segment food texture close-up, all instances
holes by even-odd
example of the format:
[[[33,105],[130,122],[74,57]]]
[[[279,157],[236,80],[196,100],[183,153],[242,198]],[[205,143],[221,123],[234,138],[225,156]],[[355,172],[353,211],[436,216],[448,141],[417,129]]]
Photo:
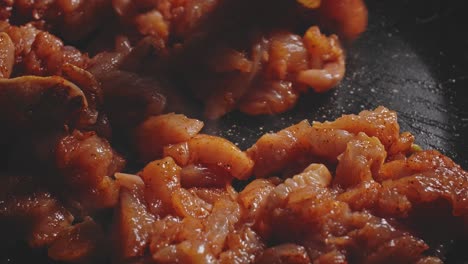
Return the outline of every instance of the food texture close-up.
[[[349,263],[415,263],[419,264],[464,263],[468,262],[468,153],[468,52],[468,38],[462,26],[467,19],[461,1],[423,0],[372,1],[349,0],[0,0],[0,264],[44,263],[137,264],[164,263],[308,264]]]

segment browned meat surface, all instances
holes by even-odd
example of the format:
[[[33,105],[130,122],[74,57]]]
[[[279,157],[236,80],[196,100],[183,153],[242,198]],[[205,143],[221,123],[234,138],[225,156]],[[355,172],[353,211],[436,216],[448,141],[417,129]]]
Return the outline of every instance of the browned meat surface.
[[[0,30],[8,35],[14,47],[15,57],[15,64],[13,70],[13,75],[36,75],[41,76],[56,75],[60,75],[62,71],[62,66],[67,63],[75,65],[82,68],[87,66],[89,58],[74,47],[64,45],[60,39],[49,33],[35,28],[33,24],[27,24],[23,26],[12,26],[5,22],[0,21]]]
[[[0,102],[2,110],[0,112],[0,119],[6,129],[13,129],[17,130],[51,126],[54,127],[66,124],[74,125],[76,121],[82,118],[86,118],[84,115],[88,107],[88,102],[82,90],[72,83],[58,76],[47,77],[29,76],[25,76],[9,79],[0,79]]]
[[[155,116],[149,118],[136,129],[135,135],[138,152],[142,160],[146,162],[161,158],[164,147],[171,144],[175,144],[187,141],[199,133],[203,126],[203,122],[195,119],[190,119],[185,116],[172,113],[170,114]]]
[[[234,144],[225,139],[209,135],[199,134],[185,142],[169,146],[164,149],[164,155],[174,158],[179,165],[184,166],[191,164],[200,164],[208,166],[218,166],[230,174],[235,178],[240,179],[246,179],[251,176],[251,174],[254,163],[251,159]]]
[[[118,196],[118,186],[112,177],[114,173],[122,170],[125,164],[124,159],[115,152],[106,140],[98,137],[92,132],[85,132],[75,131],[72,133],[62,138],[58,143],[56,149],[56,165],[59,170],[68,193],[72,198],[74,195],[85,208],[95,209],[112,207],[117,204]]]
[[[45,27],[57,32],[65,39],[75,41],[85,37],[99,27],[109,13],[111,0],[99,0],[91,1],[77,0],[28,1],[16,0],[8,0],[0,2],[0,20],[8,20],[16,24],[20,24],[26,22],[46,22]]]
[[[0,215],[2,226],[0,229],[4,235],[11,237],[10,243],[14,243],[22,239],[26,239],[28,243],[31,247],[43,247],[51,244],[61,232],[67,229],[73,221],[73,217],[69,211],[67,211],[59,201],[49,193],[43,192],[36,192],[31,194],[12,193],[7,197],[2,197],[0,211]]]
[[[74,225],[59,233],[56,240],[52,243],[48,249],[48,255],[51,259],[59,261],[78,263],[88,263],[92,262],[103,261],[103,256],[105,256],[103,249],[105,248],[104,244],[104,232],[100,226],[91,218],[87,218],[82,222]]]

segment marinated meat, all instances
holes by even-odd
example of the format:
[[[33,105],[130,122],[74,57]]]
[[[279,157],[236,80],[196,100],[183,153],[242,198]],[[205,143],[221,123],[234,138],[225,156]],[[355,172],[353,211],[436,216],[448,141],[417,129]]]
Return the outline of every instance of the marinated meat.
[[[443,255],[434,253],[452,239],[466,239],[468,234],[468,173],[438,151],[414,148],[414,135],[400,131],[396,113],[383,107],[321,123],[304,121],[275,133],[267,133],[245,152],[224,138],[201,133],[204,123],[178,113],[193,107],[180,96],[195,97],[205,104],[205,116],[214,120],[235,109],[251,115],[280,113],[292,109],[300,95],[311,88],[316,92],[324,92],[338,84],[345,74],[345,54],[340,42],[354,39],[366,29],[367,11],[362,0],[282,1],[250,1],[180,0],[136,1],[109,0],[89,1],[46,1],[0,1],[0,99],[2,128],[0,140],[7,159],[0,164],[0,231],[5,237],[0,244],[5,250],[24,244],[55,261],[79,263],[443,263]],[[437,225],[441,231],[431,231],[430,225]],[[329,35],[322,34],[320,28],[328,29]]]
[[[0,102],[2,110],[0,113],[0,119],[7,129],[19,130],[23,129],[55,127],[67,124],[74,126],[78,120],[82,118],[87,120],[88,116],[85,116],[88,108],[88,102],[82,90],[72,83],[58,76],[47,77],[29,76],[25,76],[9,79],[0,79]]]
[[[432,245],[446,243],[447,237],[466,238],[466,194],[468,174],[451,160],[436,151],[416,151],[410,144],[412,137],[409,133],[400,133],[395,113],[383,107],[371,111],[364,111],[357,115],[344,116],[332,122],[310,124],[305,121],[274,134],[265,135],[245,153],[226,140],[198,133],[202,123],[172,114],[150,119],[139,128],[157,132],[163,128],[175,134],[174,140],[183,142],[165,146],[162,159],[151,162],[137,175],[116,172],[115,179],[109,177],[121,168],[122,159],[112,150],[107,142],[90,132],[74,132],[62,138],[57,151],[57,166],[60,170],[68,192],[67,207],[71,199],[80,205],[81,211],[78,218],[104,207],[116,207],[112,232],[113,246],[117,253],[112,255],[112,263],[148,263],[200,262],[205,263],[394,263],[442,263],[440,258],[429,255]],[[73,262],[98,261],[105,257],[102,253],[104,235],[99,224],[85,216],[82,222],[72,225],[73,215],[69,212],[76,212],[76,205],[71,206],[69,211],[52,194],[35,191],[34,184],[22,184],[17,180],[9,180],[4,188],[9,194],[0,197],[4,205],[0,219],[5,223],[17,220],[24,223],[19,230],[9,230],[19,239],[29,240],[30,245],[37,247],[49,246],[49,256],[54,259]],[[425,209],[439,212],[433,223],[450,223],[444,234],[434,233],[418,225]],[[245,179],[251,176],[262,177],[249,183],[238,192],[231,187],[232,178]],[[49,205],[47,210],[37,211],[33,205],[40,202]],[[55,209],[57,218],[43,218]],[[286,171],[295,165],[297,171],[291,176]],[[65,250],[65,245],[74,248],[73,252]],[[265,176],[282,175],[283,179]],[[31,216],[39,222],[28,221]],[[20,201],[21,197],[35,197]],[[164,126],[158,123],[173,122]],[[63,198],[64,193],[55,191]]]
[[[56,147],[56,165],[62,177],[63,182],[66,187],[69,194],[80,202],[82,206],[91,210],[96,209],[114,207],[117,203],[119,191],[117,183],[111,178],[115,172],[121,171],[125,165],[125,160],[113,150],[107,141],[98,137],[92,132],[73,131],[71,134],[61,138]]]
[[[142,160],[147,162],[161,158],[164,146],[184,142],[189,140],[201,131],[204,122],[194,119],[190,119],[185,116],[172,113],[168,114],[150,117],[137,128],[136,131],[135,137],[137,141],[136,143],[139,154]]]
[[[231,44],[219,44],[223,46],[215,52],[210,52],[209,57],[202,60],[202,65],[190,65],[191,71],[196,70],[187,78],[192,90],[196,90],[197,94],[206,104],[205,115],[210,118],[215,119],[236,108],[246,113],[256,115],[281,113],[293,107],[298,99],[299,93],[307,91],[308,86],[318,92],[324,92],[335,86],[344,77],[344,53],[335,34],[328,37],[321,34],[318,27],[314,26],[309,29],[303,38],[298,35],[283,31],[260,34],[247,44],[247,48],[236,48]]]
[[[13,26],[0,20],[0,30],[8,35],[14,46],[15,58],[15,64],[13,70],[13,75],[36,75],[41,76],[60,75],[62,71],[62,66],[67,63],[75,65],[81,68],[85,68],[88,63],[88,57],[75,48],[70,46],[65,46],[61,40],[55,36],[45,31],[40,30],[36,28],[31,24],[27,24],[23,26]]]
[[[9,78],[13,70],[13,68],[15,61],[15,52],[14,54],[15,49],[14,44],[8,34],[1,32],[0,35],[0,78]]]
[[[70,226],[74,218],[69,211],[67,211],[59,201],[49,193],[45,192],[37,192],[29,194],[13,194],[5,199],[2,199],[2,205],[0,208],[0,214],[2,225],[2,233],[11,237],[10,243],[19,241],[24,238],[31,247],[43,247],[51,244],[61,232]]]
[[[178,164],[185,166],[191,164],[198,164],[218,166],[232,175],[232,177],[239,179],[247,179],[251,174],[254,163],[249,157],[232,143],[225,139],[208,135],[200,134],[185,142],[169,146],[164,149],[164,155],[170,156],[176,160]]]
[[[104,232],[101,227],[92,219],[88,217],[82,222],[74,225],[59,233],[56,240],[52,243],[48,249],[48,256],[53,260],[76,263],[81,263],[101,261],[103,260],[105,250],[104,243]]]
[[[40,22],[45,21],[45,27],[59,33],[60,36],[70,41],[76,41],[86,37],[91,33],[97,29],[107,16],[109,16],[110,0],[84,1],[68,0],[34,1],[9,0],[0,2],[0,20],[8,20],[16,24],[21,24],[27,22]]]

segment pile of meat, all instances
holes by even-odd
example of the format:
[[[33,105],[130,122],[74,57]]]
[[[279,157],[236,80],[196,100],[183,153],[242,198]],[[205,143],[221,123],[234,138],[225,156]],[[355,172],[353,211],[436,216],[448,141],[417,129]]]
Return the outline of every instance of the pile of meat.
[[[292,108],[300,94],[311,88],[321,93],[335,86],[344,76],[345,56],[339,40],[355,39],[366,28],[367,12],[362,0],[240,1],[216,0],[100,0],[94,1],[66,0],[30,1],[0,0],[0,170],[0,261],[11,263],[39,262],[102,263],[442,263],[445,248],[452,240],[466,238],[468,207],[468,173],[436,151],[422,151],[413,145],[413,135],[400,132],[395,113],[383,107],[323,123],[301,122],[279,132],[265,135],[245,152],[228,140],[203,133],[203,122],[181,114],[199,111],[193,97],[206,104],[202,111],[207,118],[218,118],[235,109],[250,114],[275,114]],[[338,34],[322,34],[321,30]]]
[[[274,3],[264,0],[249,1],[207,0],[138,0],[134,1],[118,0],[83,1],[77,0],[25,1],[7,0],[0,3],[0,78],[9,78],[27,75],[44,76],[59,75],[70,81],[63,67],[69,64],[88,71],[106,88],[118,84],[125,86],[140,82],[142,86],[159,86],[146,82],[166,80],[191,98],[195,97],[205,104],[205,117],[215,119],[234,109],[250,114],[271,114],[283,112],[293,107],[300,93],[305,93],[310,86],[315,92],[324,92],[337,85],[344,76],[345,68],[345,56],[337,35],[324,35],[318,26],[337,33],[345,40],[352,40],[365,30],[367,23],[367,11],[362,0],[335,0],[317,1],[312,5],[306,1],[281,0]],[[129,92],[119,88],[118,96]],[[115,70],[125,72],[119,73],[108,73]],[[152,100],[150,95],[143,100]]]
[[[436,249],[456,238],[466,238],[468,207],[468,173],[448,158],[433,150],[423,151],[414,146],[412,134],[400,133],[395,112],[380,107],[372,111],[364,111],[357,115],[346,115],[332,122],[318,123],[301,122],[278,132],[264,135],[248,150],[242,151],[225,139],[200,133],[204,122],[173,113],[150,117],[135,129],[137,152],[142,159],[150,161],[138,174],[114,173],[121,169],[123,161],[110,147],[108,143],[91,132],[75,132],[58,138],[53,156],[57,170],[53,173],[6,174],[1,177],[0,230],[10,239],[1,241],[7,249],[13,242],[26,241],[31,248],[46,248],[49,258],[60,261],[86,263],[110,260],[114,263],[395,263],[442,263],[443,254]],[[110,216],[99,215],[99,209],[115,207]],[[440,230],[434,231],[432,226],[439,226]],[[32,146],[40,144],[36,139]]]

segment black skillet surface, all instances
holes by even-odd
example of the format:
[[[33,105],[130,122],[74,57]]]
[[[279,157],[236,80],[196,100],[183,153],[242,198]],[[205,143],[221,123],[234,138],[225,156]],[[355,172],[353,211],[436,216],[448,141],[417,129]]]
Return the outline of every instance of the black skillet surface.
[[[398,112],[400,125],[403,131],[409,131],[416,136],[416,142],[424,148],[438,149],[468,170],[468,91],[468,30],[463,30],[462,25],[468,25],[468,21],[462,1],[432,0],[397,0],[377,1],[368,1],[370,21],[367,32],[348,48],[347,69],[346,77],[339,87],[325,94],[310,93],[304,96],[293,111],[277,116],[248,117],[238,113],[231,114],[219,121],[207,124],[207,132],[220,135],[234,141],[243,149],[247,148],[252,144],[264,133],[281,129],[304,119],[321,121],[334,119],[344,114],[353,113],[383,105]]]

